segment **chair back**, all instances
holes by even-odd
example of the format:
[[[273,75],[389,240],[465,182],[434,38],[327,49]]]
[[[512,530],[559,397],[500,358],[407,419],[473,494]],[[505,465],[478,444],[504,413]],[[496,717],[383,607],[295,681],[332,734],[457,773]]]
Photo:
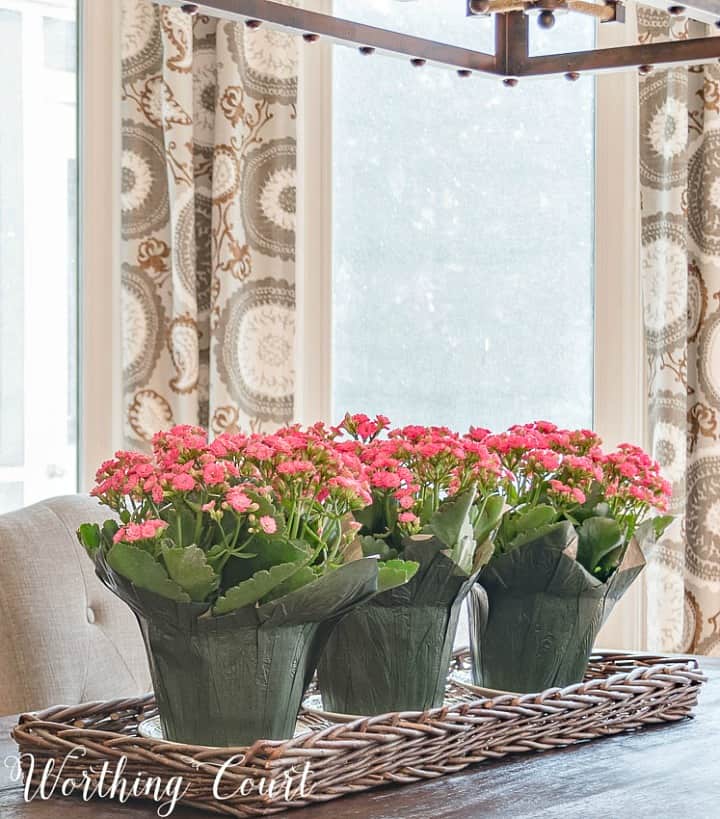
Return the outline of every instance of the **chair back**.
[[[76,531],[82,522],[101,522],[110,515],[95,499],[80,495],[49,499],[23,509],[0,516],[0,716],[45,708],[54,704],[69,704],[139,695],[150,689],[150,677],[139,627],[129,608],[100,583],[94,572],[93,564],[77,540]]]

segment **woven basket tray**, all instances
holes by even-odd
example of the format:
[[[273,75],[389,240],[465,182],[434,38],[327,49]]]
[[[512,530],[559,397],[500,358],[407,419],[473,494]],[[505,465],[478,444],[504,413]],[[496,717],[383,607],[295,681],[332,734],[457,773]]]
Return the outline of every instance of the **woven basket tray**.
[[[693,659],[597,652],[593,654],[584,682],[564,689],[551,689],[540,694],[498,696],[484,700],[461,684],[449,683],[444,707],[423,713],[406,712],[336,723],[317,713],[300,713],[308,732],[284,742],[259,741],[247,749],[213,749],[169,743],[137,736],[137,724],[157,713],[152,697],[53,708],[22,716],[12,733],[21,751],[35,755],[35,785],[47,759],[64,760],[72,747],[84,749],[84,758],[65,764],[64,777],[80,777],[84,771],[94,778],[106,759],[115,768],[125,756],[124,777],[181,777],[188,789],[181,803],[236,817],[262,816],[389,784],[408,783],[458,772],[469,765],[511,754],[542,751],[687,717],[696,704],[699,687],[706,680]],[[213,798],[213,786],[219,767],[233,754],[243,754],[242,764],[222,777],[221,794],[228,794],[245,783],[244,794],[222,802]],[[286,800],[283,787],[287,772],[293,772],[296,781],[308,762],[304,797],[297,792]],[[279,783],[272,798],[251,785],[272,780]],[[454,659],[455,669],[468,664],[467,652],[459,652]]]

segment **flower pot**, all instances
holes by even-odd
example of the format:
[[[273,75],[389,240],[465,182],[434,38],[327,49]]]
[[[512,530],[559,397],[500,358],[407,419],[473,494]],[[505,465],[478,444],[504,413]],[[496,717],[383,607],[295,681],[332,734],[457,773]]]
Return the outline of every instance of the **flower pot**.
[[[378,595],[346,616],[331,634],[318,667],[318,682],[325,709],[337,713],[373,715],[399,711],[422,711],[442,705],[452,650],[462,603],[477,579],[477,571],[469,576],[438,549],[438,541],[432,539],[405,547],[405,558],[421,563],[418,572],[407,584]]]
[[[365,559],[350,563],[281,598],[259,606],[248,606],[222,616],[211,616],[207,604],[177,603],[139,588],[117,574],[101,559],[97,565],[100,579],[135,611],[144,639],[164,735],[169,740],[195,745],[224,746],[247,746],[259,739],[279,740],[292,738],[303,694],[315,670],[317,661],[334,626],[350,608],[368,599],[377,588],[377,562]]]
[[[620,566],[605,584],[589,574],[575,559],[577,537],[571,523],[563,522],[553,526],[546,533],[491,560],[483,570],[468,599],[473,678],[476,684],[488,688],[523,693],[539,692],[555,686],[563,687],[580,682],[583,678],[596,636],[614,606],[643,568],[645,560],[636,540],[631,541]]]

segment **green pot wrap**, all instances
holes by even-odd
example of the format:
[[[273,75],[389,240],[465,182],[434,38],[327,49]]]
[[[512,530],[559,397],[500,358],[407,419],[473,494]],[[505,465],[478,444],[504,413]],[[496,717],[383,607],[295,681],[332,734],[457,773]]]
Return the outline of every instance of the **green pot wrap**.
[[[303,696],[327,640],[338,620],[354,606],[369,599],[377,590],[377,563],[368,559],[352,562],[281,598],[259,606],[248,606],[221,616],[210,616],[208,604],[177,603],[139,588],[114,572],[99,554],[96,570],[101,580],[133,609],[139,622],[147,652],[164,738],[182,743],[223,747],[249,745],[259,739],[278,740],[292,738]]]
[[[492,559],[480,574],[479,580],[468,597],[472,670],[475,683],[487,688],[522,693],[540,692],[555,686],[563,687],[582,681],[597,634],[617,602],[643,568],[645,561],[636,540],[630,542],[621,565],[604,584],[592,576],[575,559],[577,536],[571,523],[562,521],[544,534]]]
[[[417,574],[406,584],[377,595],[369,602],[355,609],[344,618],[331,634],[318,667],[318,681],[324,708],[332,712],[359,715],[374,715],[399,711],[422,711],[442,705],[452,650],[462,603],[477,579],[478,572],[468,575],[439,549],[438,540],[430,539],[409,544],[405,547],[403,557],[421,564]]]

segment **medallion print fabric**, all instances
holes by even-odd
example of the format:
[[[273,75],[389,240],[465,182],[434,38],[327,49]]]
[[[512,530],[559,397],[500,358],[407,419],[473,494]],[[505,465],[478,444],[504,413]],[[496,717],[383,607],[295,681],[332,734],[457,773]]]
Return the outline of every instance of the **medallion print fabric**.
[[[192,17],[175,8],[157,6],[150,0],[122,0],[122,310],[125,434],[129,447],[148,442],[155,432],[174,423],[201,424],[217,434],[227,429],[266,430],[292,420],[294,381],[297,42],[292,36],[197,15]]]
[[[720,656],[720,353],[720,64],[654,71],[640,82],[640,167],[642,230],[642,273],[645,336],[648,359],[650,424],[653,452],[673,486],[672,512],[677,518],[648,562],[648,640],[651,649],[696,653]],[[638,27],[641,43],[708,35],[704,26],[648,7],[638,8]]]

